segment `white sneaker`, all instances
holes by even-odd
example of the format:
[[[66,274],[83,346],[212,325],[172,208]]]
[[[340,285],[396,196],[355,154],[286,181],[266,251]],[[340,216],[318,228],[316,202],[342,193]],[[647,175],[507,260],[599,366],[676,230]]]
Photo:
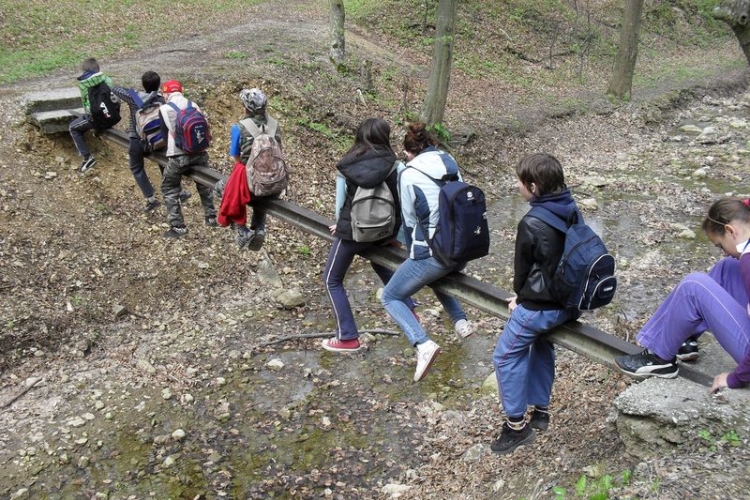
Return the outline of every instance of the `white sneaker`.
[[[417,365],[414,377],[414,381],[417,382],[421,380],[427,372],[440,351],[440,347],[434,341],[429,340],[421,344],[417,345]]]
[[[456,322],[454,326],[456,334],[461,338],[466,338],[473,334],[474,332],[472,325],[465,319],[461,319]]]

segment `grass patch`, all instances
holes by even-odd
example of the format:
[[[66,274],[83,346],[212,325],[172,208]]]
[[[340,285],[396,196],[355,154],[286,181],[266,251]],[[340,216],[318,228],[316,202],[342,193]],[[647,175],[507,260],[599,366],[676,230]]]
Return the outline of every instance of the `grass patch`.
[[[55,0],[53,9],[46,0],[4,0],[0,36],[3,41],[0,51],[0,85],[23,79],[42,75],[61,68],[69,68],[77,76],[77,67],[86,56],[102,60],[102,69],[106,72],[106,58],[113,55],[171,42],[183,35],[175,31],[175,20],[164,13],[174,9],[174,3],[166,0],[152,0],[148,2],[138,2],[134,0]],[[227,18],[227,13],[241,11],[251,5],[260,4],[261,0],[227,0],[220,2],[208,0],[191,0],[180,11],[180,26],[189,26],[189,33],[215,30],[218,21]]]

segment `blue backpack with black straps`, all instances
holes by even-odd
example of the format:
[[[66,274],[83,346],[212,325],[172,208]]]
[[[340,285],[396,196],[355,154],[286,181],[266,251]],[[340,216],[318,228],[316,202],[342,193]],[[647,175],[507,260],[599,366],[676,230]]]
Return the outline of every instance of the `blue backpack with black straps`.
[[[542,206],[534,206],[527,214],[540,220],[557,230],[565,234],[565,243],[563,252],[552,279],[552,293],[565,309],[584,311],[599,308],[612,302],[617,286],[617,280],[615,276],[615,260],[609,253],[603,241],[583,220],[582,216],[576,211],[568,222]]]

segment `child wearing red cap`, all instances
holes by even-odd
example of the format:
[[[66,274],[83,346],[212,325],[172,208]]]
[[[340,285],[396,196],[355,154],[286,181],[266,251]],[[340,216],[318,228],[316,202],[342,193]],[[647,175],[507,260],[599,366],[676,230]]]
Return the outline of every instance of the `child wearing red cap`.
[[[189,175],[194,167],[209,167],[208,153],[204,151],[197,153],[188,153],[177,147],[175,139],[177,112],[172,106],[184,111],[190,105],[200,111],[199,107],[183,96],[181,83],[175,79],[163,83],[161,88],[166,104],[161,106],[160,111],[162,118],[162,132],[167,138],[167,151],[168,163],[164,170],[161,189],[167,213],[170,229],[163,234],[168,238],[178,238],[186,235],[188,231],[185,224],[180,201],[182,175]],[[196,182],[196,186],[204,211],[206,225],[210,227],[218,226],[211,188]]]

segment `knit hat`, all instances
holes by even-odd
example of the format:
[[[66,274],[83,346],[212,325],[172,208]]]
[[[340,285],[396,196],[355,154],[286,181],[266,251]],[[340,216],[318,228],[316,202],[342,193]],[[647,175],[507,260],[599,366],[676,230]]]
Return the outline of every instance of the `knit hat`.
[[[264,93],[259,89],[254,88],[250,89],[243,89],[240,93],[239,97],[246,109],[252,112],[255,112],[265,108],[267,104],[267,99]]]
[[[163,82],[161,89],[163,93],[183,92],[182,86],[180,82],[176,80],[170,80],[164,83]]]

